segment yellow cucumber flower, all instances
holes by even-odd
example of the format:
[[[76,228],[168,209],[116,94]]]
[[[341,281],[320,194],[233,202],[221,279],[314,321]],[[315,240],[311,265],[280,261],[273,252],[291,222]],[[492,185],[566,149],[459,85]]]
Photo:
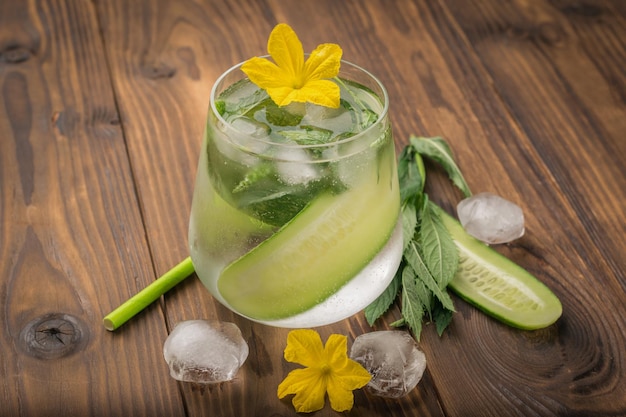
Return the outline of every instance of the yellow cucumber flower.
[[[288,335],[287,344],[284,353],[284,357],[287,361],[301,364],[307,367],[292,370],[278,387],[278,397],[282,399],[287,395],[294,394],[292,402],[297,412],[313,412],[324,408],[326,392],[329,398],[331,407],[338,412],[348,411],[352,409],[354,399],[352,391],[366,385],[371,379],[369,372],[358,363],[347,356],[347,336],[335,334],[330,336],[324,347],[319,335],[316,331],[308,329],[292,330]]]
[[[274,62],[258,57],[254,57],[245,62],[241,68],[253,83],[265,90],[274,102],[279,106],[285,106],[292,102],[307,102],[338,109],[340,100],[340,90],[338,85],[329,79],[337,76],[340,66],[342,51],[339,45],[330,43],[320,44],[309,56],[305,62],[302,44],[296,34],[290,26],[284,23],[276,25],[269,37],[267,49]]]

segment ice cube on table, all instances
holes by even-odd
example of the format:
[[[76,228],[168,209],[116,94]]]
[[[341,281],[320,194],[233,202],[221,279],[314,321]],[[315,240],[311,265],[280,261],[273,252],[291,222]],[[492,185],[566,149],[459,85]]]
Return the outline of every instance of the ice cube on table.
[[[482,241],[488,244],[506,243],[521,237],[524,233],[524,216],[521,208],[517,205],[497,195],[487,192],[483,192],[462,200],[457,206],[457,214],[462,225],[469,234]]]
[[[170,375],[176,380],[203,384],[216,383],[232,380],[247,358],[249,349],[238,327],[233,323],[201,320],[180,321],[165,341],[163,349],[164,357],[170,369]]]
[[[426,359],[424,353],[418,349],[417,342],[405,331],[377,331],[361,335],[356,338],[351,348],[350,357],[361,364],[371,374],[372,378],[365,389],[375,395],[390,398],[398,398],[405,395],[415,388],[421,379],[426,367]]]

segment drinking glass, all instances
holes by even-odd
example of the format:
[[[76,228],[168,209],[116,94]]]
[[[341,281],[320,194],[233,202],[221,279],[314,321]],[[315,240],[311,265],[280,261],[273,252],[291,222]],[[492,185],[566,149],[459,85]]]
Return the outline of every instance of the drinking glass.
[[[343,60],[338,77],[332,79],[340,86],[341,104],[337,109],[306,103],[293,103],[281,107],[274,104],[267,94],[247,79],[239,64],[226,71],[212,87],[205,131],[199,161],[190,217],[189,236],[190,255],[199,278],[216,299],[235,312],[254,321],[280,327],[314,327],[336,322],[357,313],[377,298],[392,280],[402,256],[402,232],[399,218],[400,202],[394,143],[388,116],[388,95],[382,84],[370,72]]]

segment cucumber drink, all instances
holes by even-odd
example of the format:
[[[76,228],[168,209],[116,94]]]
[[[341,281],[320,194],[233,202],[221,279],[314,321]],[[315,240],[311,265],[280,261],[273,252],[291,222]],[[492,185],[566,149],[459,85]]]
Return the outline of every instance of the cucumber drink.
[[[212,90],[205,133],[200,155],[190,219],[189,234],[190,255],[199,279],[222,304],[251,320],[281,327],[313,327],[338,321],[357,313],[383,292],[395,274],[402,255],[402,236],[399,218],[400,202],[394,143],[387,115],[388,101],[385,89],[375,77],[355,65],[342,61],[340,74],[332,80],[340,86],[340,106],[336,109],[308,103],[295,102],[283,107],[277,106],[265,91],[249,81],[237,65],[221,75]]]

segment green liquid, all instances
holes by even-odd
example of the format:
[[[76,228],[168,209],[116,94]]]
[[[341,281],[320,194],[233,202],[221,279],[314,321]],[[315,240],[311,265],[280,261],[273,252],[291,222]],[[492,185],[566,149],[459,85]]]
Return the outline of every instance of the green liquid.
[[[234,149],[230,158],[219,150],[216,141],[209,141],[207,148],[209,173],[221,196],[233,206],[262,221],[280,227],[296,215],[316,195],[326,190],[338,193],[347,188],[337,170],[341,169],[338,162],[332,162],[336,157],[336,149],[327,146],[350,138],[365,130],[377,120],[377,113],[373,108],[380,112],[382,106],[377,97],[362,87],[344,81],[341,85],[342,97],[340,107],[333,109],[307,103],[293,103],[285,107],[278,107],[265,92],[247,80],[243,80],[230,87],[220,95],[216,105],[223,118],[240,132],[229,138]]]
[[[339,197],[351,193],[371,196],[360,205],[384,205],[380,221],[367,217],[367,209],[340,215],[353,216],[352,223],[380,229],[380,238],[371,242],[374,255],[388,239],[395,225],[399,206],[399,196],[396,173],[394,146],[387,120],[376,123],[383,107],[378,97],[363,86],[340,80],[341,105],[337,110],[299,102],[285,107],[277,107],[264,92],[245,79],[226,89],[214,104],[222,118],[210,111],[200,158],[191,215],[189,240],[192,258],[198,275],[206,287],[224,304],[230,305],[219,292],[217,282],[223,269],[250,251],[283,227],[289,227],[289,221],[320,195],[337,197],[342,202],[338,209],[345,210],[351,206]],[[302,255],[324,262],[323,258],[332,255],[312,253]],[[315,263],[307,259],[306,266],[315,268]],[[340,277],[337,287],[346,281],[346,277]],[[327,230],[319,233],[334,233]]]

